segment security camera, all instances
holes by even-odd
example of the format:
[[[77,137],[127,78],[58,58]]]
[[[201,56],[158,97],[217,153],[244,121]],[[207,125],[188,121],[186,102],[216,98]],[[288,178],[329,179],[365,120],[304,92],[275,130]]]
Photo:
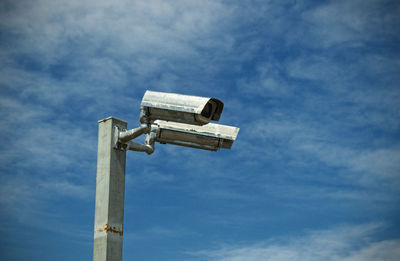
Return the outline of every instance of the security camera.
[[[207,150],[216,151],[221,148],[230,149],[239,132],[239,128],[230,126],[210,123],[201,126],[160,120],[155,120],[151,127],[151,132],[155,134],[155,141],[164,144],[166,143],[171,144],[189,147]]]
[[[238,134],[239,128],[229,126],[210,123],[211,120],[218,121],[221,115],[224,106],[222,102],[215,98],[209,98],[171,93],[158,92],[152,91],[146,91],[143,97],[141,104],[140,126],[132,130],[121,129],[117,126],[114,128],[113,147],[118,150],[127,150],[142,151],[150,154],[154,152],[154,142],[171,144],[207,150],[216,151],[221,148],[230,149]],[[137,142],[131,141],[137,137],[145,133],[145,145]]]
[[[140,119],[141,123],[151,123],[157,120],[161,120],[177,122],[198,125],[203,125],[209,123],[211,120],[218,121],[222,112],[224,104],[219,100],[215,98],[209,98],[187,95],[150,91],[146,91],[141,102],[141,114]]]

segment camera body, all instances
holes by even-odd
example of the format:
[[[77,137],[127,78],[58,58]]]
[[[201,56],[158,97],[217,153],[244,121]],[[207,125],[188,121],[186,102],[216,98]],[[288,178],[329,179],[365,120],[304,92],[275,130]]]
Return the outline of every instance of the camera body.
[[[155,141],[165,144],[171,144],[213,151],[217,151],[221,148],[230,149],[239,132],[239,128],[223,125],[210,123],[201,126],[160,120],[156,120],[152,125],[152,130],[155,130],[156,134]]]
[[[161,120],[178,122],[196,125],[203,125],[208,123],[212,120],[217,122],[220,118],[224,105],[221,101],[215,98],[207,98],[203,97],[170,93],[150,91],[146,91],[141,102],[141,115],[140,119],[141,123],[148,122],[152,123],[156,120]]]

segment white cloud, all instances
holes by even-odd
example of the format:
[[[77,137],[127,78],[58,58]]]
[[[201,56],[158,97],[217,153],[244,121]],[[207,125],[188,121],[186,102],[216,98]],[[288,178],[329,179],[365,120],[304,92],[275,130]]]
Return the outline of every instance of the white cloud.
[[[186,236],[195,234],[195,233],[189,230],[182,228],[178,228],[176,229],[157,226],[156,227],[152,227],[144,231],[143,230],[142,237],[144,238],[151,239],[163,237],[164,238],[174,238]],[[140,235],[136,235],[139,237],[140,239]]]
[[[248,70],[237,63],[244,60],[251,61],[270,55],[277,50],[267,45],[274,45],[275,37],[288,38],[286,44],[328,48],[351,41],[350,46],[358,46],[360,40],[370,40],[374,36],[369,27],[398,23],[398,19],[388,14],[383,21],[376,21],[379,15],[371,11],[377,2],[334,2],[306,11],[302,4],[297,11],[303,12],[301,24],[293,26],[293,21],[287,21],[285,4],[272,5],[271,1],[247,2],[231,8],[225,1],[163,1],[159,0],[141,1],[42,1],[1,2],[0,29],[8,35],[7,44],[1,44],[0,85],[10,91],[10,95],[0,98],[1,111],[4,115],[0,129],[2,136],[10,138],[0,156],[2,166],[16,165],[20,176],[13,177],[14,173],[5,173],[10,180],[0,185],[2,195],[9,195],[17,208],[7,205],[20,217],[28,217],[27,205],[41,207],[49,198],[43,194],[83,198],[87,196],[87,177],[94,177],[96,133],[85,128],[96,129],[96,120],[116,111],[123,115],[131,115],[137,108],[144,89],[154,87],[167,91],[196,88],[197,91],[216,91],[216,83],[206,88],[204,82],[213,81],[213,76],[227,66],[240,72]],[[297,109],[289,115],[285,109],[268,114],[262,106],[251,107],[236,101],[236,115],[229,120],[236,121],[246,113],[261,119],[242,127],[240,139],[234,146],[243,145],[236,153],[245,159],[241,164],[260,164],[265,158],[285,160],[287,155],[310,155],[331,166],[339,166],[360,174],[352,177],[354,182],[370,185],[381,179],[390,181],[397,178],[399,151],[397,147],[382,147],[367,149],[356,149],[348,144],[338,143],[337,125],[322,126],[306,120],[313,114],[303,114]],[[269,58],[258,62],[253,76],[239,80],[240,92],[265,98],[292,96],[298,90],[288,82],[288,76],[305,80],[336,83],[323,86],[339,96],[349,90],[349,85],[339,85],[361,73],[360,66],[368,73],[388,73],[388,68],[397,68],[399,61],[381,56],[368,56],[348,68],[325,55],[301,55],[296,59],[280,61]],[[398,100],[398,91],[372,92],[367,95],[361,89],[340,97],[361,104],[346,122],[371,123],[375,126],[387,125],[392,130],[398,128],[398,107],[393,106]],[[190,152],[170,146],[163,146],[162,150],[170,155],[171,163],[188,169],[197,167],[201,163],[214,164],[208,155],[194,156]],[[64,170],[71,166],[94,172],[83,175],[83,185],[60,178],[49,179],[55,172]],[[242,248],[237,251],[238,258],[247,253],[260,256],[266,252],[296,257],[300,254],[279,246],[272,248]],[[175,176],[151,170],[138,176],[137,182],[145,185],[175,180]],[[215,198],[248,199],[233,190],[223,190],[210,188],[202,194]],[[327,191],[332,197],[357,198],[360,194]],[[31,168],[38,171],[33,187],[28,183]],[[227,177],[222,165],[217,165],[220,170],[212,175]],[[263,140],[261,146],[248,139],[249,135]],[[82,118],[93,120],[93,125],[73,121]],[[357,3],[361,6],[367,5],[368,16],[358,9]],[[182,163],[182,159],[173,156],[185,154],[189,160]],[[276,142],[279,146],[265,150],[270,142]],[[313,99],[308,105],[314,109],[319,106]],[[200,172],[193,171],[187,174],[194,179]],[[264,158],[249,157],[250,152],[254,152]],[[385,29],[384,36],[393,35],[389,30]],[[362,111],[370,105],[374,110]],[[83,107],[72,108],[76,103]],[[384,243],[377,248],[388,247]],[[242,34],[238,28],[247,30]],[[386,104],[382,113],[382,104]]]
[[[295,60],[288,63],[287,69],[289,76],[297,78],[312,80],[316,80],[324,83],[321,88],[328,88],[332,85],[336,87],[337,83],[341,83],[344,82],[353,76],[354,76],[354,72],[348,70],[342,67],[343,66],[342,62],[337,62],[333,59],[325,56],[319,56],[314,55],[310,56],[301,57]],[[358,71],[361,68],[357,67]]]
[[[315,120],[311,120],[303,113],[296,115],[292,113],[282,116],[272,112],[271,115],[262,117],[250,123],[251,127],[243,131],[244,139],[249,140],[248,145],[246,142],[242,143],[245,148],[242,156],[245,157],[250,150],[254,158],[259,160],[264,159],[272,161],[283,161],[288,165],[299,164],[300,166],[318,163],[323,163],[330,167],[338,167],[343,168],[335,174],[341,177],[340,182],[343,182],[370,188],[377,188],[381,187],[396,189],[400,181],[399,177],[400,169],[398,162],[400,162],[400,148],[394,144],[390,145],[368,144],[361,146],[366,141],[358,139],[357,134],[353,134],[349,131],[350,134],[355,136],[344,137],[342,133],[338,131],[334,124],[322,124]],[[252,144],[255,142],[260,142],[260,139],[264,143],[269,145],[268,152]],[[329,178],[325,174],[321,173],[314,179]],[[347,128],[342,125],[337,125],[344,130]]]
[[[61,56],[67,53],[69,44],[78,43],[81,50],[74,50],[91,56],[101,48],[101,52],[115,57],[133,59],[132,54],[141,57],[166,57],[173,58],[197,55],[196,47],[208,48],[218,47],[222,50],[228,47],[226,42],[227,38],[216,36],[229,18],[230,10],[219,1],[204,1],[200,4],[196,1],[180,1],[168,2],[156,0],[144,1],[84,1],[39,1],[10,4],[11,8],[5,8],[1,21],[1,26],[14,33],[26,36],[26,40],[22,46],[23,50],[45,55],[45,61],[54,62]]]
[[[13,173],[13,176],[2,176],[1,180],[2,184],[0,187],[0,205],[3,210],[3,215],[16,220],[22,224],[42,228],[46,228],[46,222],[53,222],[57,223],[61,214],[58,209],[49,213],[49,203],[50,199],[55,200],[62,198],[66,198],[70,201],[79,200],[79,201],[91,199],[94,194],[93,190],[87,186],[83,185],[79,185],[66,179],[67,174],[60,178],[55,175],[53,178],[48,177],[44,178],[36,175],[29,176],[18,173]]]
[[[52,180],[44,182],[38,184],[39,188],[47,191],[47,193],[52,194],[56,194],[61,196],[65,196],[75,198],[82,200],[86,200],[91,199],[94,194],[94,190],[90,187],[83,185],[79,185],[69,181],[65,180],[55,179],[56,180]]]
[[[282,240],[270,240],[266,242],[244,246],[224,246],[218,249],[212,250],[207,250],[191,253],[195,257],[187,260],[234,261],[265,261],[269,260],[278,261],[294,260],[315,261],[323,260],[332,261],[363,260],[364,261],[374,260],[390,261],[400,259],[400,240],[396,239],[377,241],[371,241],[370,236],[380,229],[380,225],[376,224],[368,224],[370,225],[348,226],[337,227],[329,230],[313,231],[305,235]]]
[[[289,84],[283,75],[284,71],[281,64],[275,61],[270,61],[258,66],[256,70],[256,75],[249,79],[240,79],[238,82],[238,88],[240,92],[249,95],[253,95],[265,97],[273,97],[286,96],[292,94],[293,88]]]
[[[352,168],[357,171],[366,172],[372,173],[380,177],[385,178],[397,178],[396,182],[399,182],[400,164],[400,149],[379,149],[371,151],[365,151],[356,156],[351,158],[350,163]]]
[[[343,44],[349,46],[358,47],[364,45],[366,41],[373,41],[378,42],[394,36],[399,32],[387,25],[399,25],[400,21],[397,14],[400,7],[388,1],[372,0],[365,1],[359,0],[354,1],[333,1],[321,4],[316,8],[304,10],[301,16],[304,22],[299,30],[293,35],[288,35],[293,42],[299,40],[306,45],[317,48],[327,48]],[[301,34],[307,34],[309,37],[300,38]],[[391,8],[390,12],[385,8]]]
[[[400,258],[400,244],[399,240],[386,240],[381,242],[373,243],[367,247],[363,248],[358,251],[355,251],[348,256],[344,258],[337,260],[346,261],[374,261],[378,260],[387,261],[391,261],[396,260]]]
[[[151,0],[147,1],[39,1],[0,2],[0,30],[7,35],[7,43],[1,45],[0,54],[3,62],[0,68],[0,84],[6,95],[0,99],[0,109],[3,115],[0,131],[3,137],[8,137],[7,149],[0,152],[0,162],[3,167],[0,192],[3,199],[0,203],[8,218],[15,218],[22,224],[44,228],[46,222],[53,223],[64,233],[68,233],[69,226],[60,226],[59,217],[49,216],[47,210],[57,199],[78,200],[92,198],[94,192],[89,185],[95,176],[97,120],[115,112],[131,116],[133,110],[138,114],[139,100],[144,90],[155,86],[168,92],[181,87],[178,83],[182,74],[192,74],[191,79],[196,87],[197,74],[213,74],[219,66],[209,62],[230,52],[234,41],[224,29],[230,24],[231,10],[220,1],[176,1],[170,2]],[[174,175],[163,175],[155,170],[139,177],[140,184],[169,181],[174,179]],[[150,233],[166,234],[167,230],[157,229]]]
[[[129,97],[140,97],[146,89],[150,88],[174,92],[178,89],[203,89],[203,81],[211,81],[213,75],[220,69],[218,61],[230,56],[235,41],[229,30],[234,17],[232,8],[219,1],[180,1],[168,2],[156,0],[146,1],[115,1],[111,3],[107,1],[39,1],[1,2],[4,7],[0,9],[0,29],[7,34],[7,43],[1,46],[0,54],[4,62],[0,69],[0,83],[9,90],[18,91],[19,98],[36,99],[45,106],[51,106],[55,109],[79,101],[88,105],[82,113],[95,113],[107,106],[109,111],[118,110],[123,112],[126,105],[139,102]],[[182,85],[182,78],[186,79]]]
[[[91,198],[95,192],[88,186],[90,178],[95,178],[96,137],[88,130],[76,123],[70,123],[55,111],[48,107],[40,104],[9,97],[2,97],[0,107],[5,116],[1,119],[2,123],[0,129],[4,140],[0,154],[1,170],[0,203],[4,216],[15,219],[21,223],[31,226],[46,227],[44,220],[54,221],[54,216],[49,215],[47,208],[52,201],[61,198],[66,198],[74,200],[85,200]],[[70,172],[74,168],[80,170],[79,172]]]

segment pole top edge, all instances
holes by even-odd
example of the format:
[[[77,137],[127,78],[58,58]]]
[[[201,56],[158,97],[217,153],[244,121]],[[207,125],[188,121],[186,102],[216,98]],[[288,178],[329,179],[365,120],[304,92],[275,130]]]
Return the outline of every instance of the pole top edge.
[[[103,121],[111,120],[111,119],[119,121],[127,124],[128,122],[124,120],[122,120],[118,118],[111,116],[108,117],[98,121],[98,123],[105,122]]]

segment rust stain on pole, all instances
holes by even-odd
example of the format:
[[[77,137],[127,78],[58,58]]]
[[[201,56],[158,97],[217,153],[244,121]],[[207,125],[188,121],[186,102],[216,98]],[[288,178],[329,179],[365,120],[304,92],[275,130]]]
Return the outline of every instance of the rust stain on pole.
[[[120,230],[115,227],[112,227],[107,224],[106,224],[101,228],[96,231],[99,232],[103,232],[105,231],[107,235],[108,232],[115,233],[120,234],[118,235],[123,236],[123,230]]]

